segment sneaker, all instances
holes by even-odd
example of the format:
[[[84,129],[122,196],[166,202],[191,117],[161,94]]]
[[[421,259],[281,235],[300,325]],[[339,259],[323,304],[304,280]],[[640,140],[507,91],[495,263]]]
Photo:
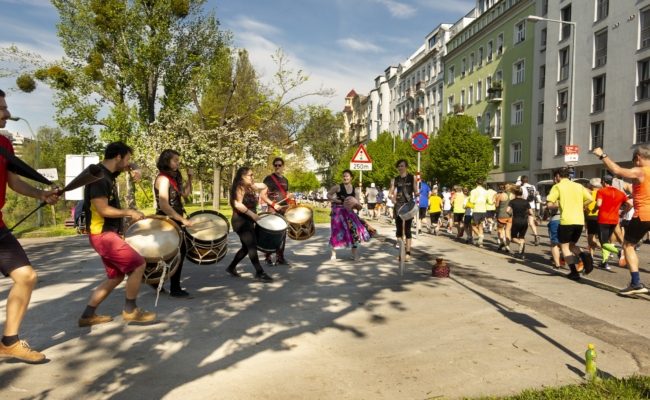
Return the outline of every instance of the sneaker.
[[[267,283],[272,282],[273,282],[273,278],[270,276],[265,272],[260,272],[262,273],[256,273],[255,278],[259,281]]]
[[[106,315],[99,315],[95,314],[93,315],[85,318],[83,317],[79,318],[78,322],[78,326],[81,327],[89,327],[89,326],[101,324],[110,322],[114,319],[110,316]]]
[[[634,285],[630,284],[627,288],[621,289],[618,293],[621,295],[643,294],[646,294],[650,291],[642,284],[640,283],[636,285]]]
[[[584,271],[585,275],[586,275],[590,274],[593,270],[594,267],[593,258],[590,253],[585,252],[581,252],[580,254],[580,258],[583,262],[584,266]]]
[[[147,322],[153,322],[156,318],[156,313],[143,310],[139,308],[135,308],[130,314],[124,310],[122,312],[122,316],[125,321],[132,322],[140,323]]]
[[[534,246],[538,246],[539,244],[539,237],[538,235],[534,235],[534,239],[533,244]]]
[[[286,259],[282,258],[278,258],[276,262],[276,265],[290,265],[290,264]]]
[[[28,343],[24,340],[19,340],[19,341],[10,346],[6,346],[0,342],[0,358],[14,358],[30,363],[39,363],[43,362],[47,359],[44,354],[31,349]]]
[[[579,281],[581,279],[580,274],[580,273],[576,271],[572,271],[566,275],[567,278],[575,281]]]
[[[265,260],[266,264],[273,266],[274,264],[274,263],[271,258],[272,257],[266,257]]]
[[[410,253],[406,253],[405,256],[405,262],[407,262],[411,260],[411,256]]]
[[[194,298],[191,296],[189,292],[188,292],[183,289],[172,289],[170,292],[170,296],[172,297],[179,298],[190,299]]]

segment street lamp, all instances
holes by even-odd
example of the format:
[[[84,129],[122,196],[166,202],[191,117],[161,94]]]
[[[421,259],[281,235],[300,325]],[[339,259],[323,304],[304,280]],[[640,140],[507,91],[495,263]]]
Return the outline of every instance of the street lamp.
[[[11,116],[13,117],[8,118],[13,121],[17,121],[21,120],[25,122],[28,128],[33,139],[36,143],[35,165],[35,169],[39,169],[40,149],[39,141],[34,132],[28,120],[24,118],[16,116]],[[42,211],[39,207],[37,214],[37,225],[42,227]]]
[[[569,144],[573,145],[574,117],[574,108],[575,72],[576,48],[576,23],[571,21],[567,21],[545,18],[533,15],[528,15],[526,20],[533,23],[541,21],[548,22],[552,22],[561,24],[567,24],[572,26],[572,30],[571,34],[572,38],[572,45],[571,54],[572,58],[571,63],[570,77],[569,110]]]

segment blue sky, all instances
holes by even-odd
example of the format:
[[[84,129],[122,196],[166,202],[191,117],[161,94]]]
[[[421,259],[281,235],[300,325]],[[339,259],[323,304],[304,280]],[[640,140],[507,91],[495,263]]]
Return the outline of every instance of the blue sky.
[[[312,89],[321,86],[334,89],[336,94],[334,98],[313,100],[337,111],[342,109],[345,95],[353,88],[360,94],[367,94],[373,84],[374,78],[382,73],[387,66],[399,64],[423,44],[425,35],[441,23],[454,23],[476,4],[472,0],[207,0],[205,8],[215,11],[223,29],[233,32],[235,46],[246,48],[254,65],[265,83],[276,70],[271,55],[280,47],[288,55],[291,69],[302,70],[310,76],[309,85]],[[1,48],[13,44],[23,49],[35,52],[51,61],[64,55],[56,36],[57,13],[48,0],[0,0]],[[44,125],[56,126],[53,120],[54,110],[51,104],[53,92],[43,84],[30,94],[9,91],[7,99],[12,114],[27,118],[34,129]],[[8,129],[29,135],[25,122],[8,122]],[[13,79],[0,79],[0,89],[14,87]]]

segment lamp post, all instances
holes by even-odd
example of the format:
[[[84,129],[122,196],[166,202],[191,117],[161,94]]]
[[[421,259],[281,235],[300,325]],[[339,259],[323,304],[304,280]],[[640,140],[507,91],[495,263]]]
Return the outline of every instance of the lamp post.
[[[32,128],[28,120],[22,117],[13,116],[8,119],[13,121],[17,121],[21,120],[25,122],[28,128],[33,139],[36,143],[35,156],[35,164],[34,168],[37,169],[39,168],[40,152],[40,146],[39,141]],[[37,214],[37,224],[39,227],[42,226],[42,211],[39,207]]]
[[[572,30],[571,34],[572,40],[570,77],[569,110],[569,145],[573,145],[574,119],[574,101],[575,79],[576,42],[576,23],[571,21],[567,21],[545,18],[533,15],[529,15],[526,20],[534,23],[539,21],[559,23],[560,24],[567,24],[572,26]]]

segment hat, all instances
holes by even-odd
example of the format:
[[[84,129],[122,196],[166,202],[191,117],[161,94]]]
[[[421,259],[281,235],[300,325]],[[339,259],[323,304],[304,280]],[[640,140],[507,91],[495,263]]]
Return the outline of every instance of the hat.
[[[613,182],[613,176],[612,176],[608,174],[603,177],[603,181],[608,184],[612,184]]]
[[[375,183],[374,182],[370,184],[370,187],[374,188],[375,187]]]
[[[602,186],[601,179],[596,177],[595,178],[591,178],[589,182],[589,185],[595,188],[602,188]]]

